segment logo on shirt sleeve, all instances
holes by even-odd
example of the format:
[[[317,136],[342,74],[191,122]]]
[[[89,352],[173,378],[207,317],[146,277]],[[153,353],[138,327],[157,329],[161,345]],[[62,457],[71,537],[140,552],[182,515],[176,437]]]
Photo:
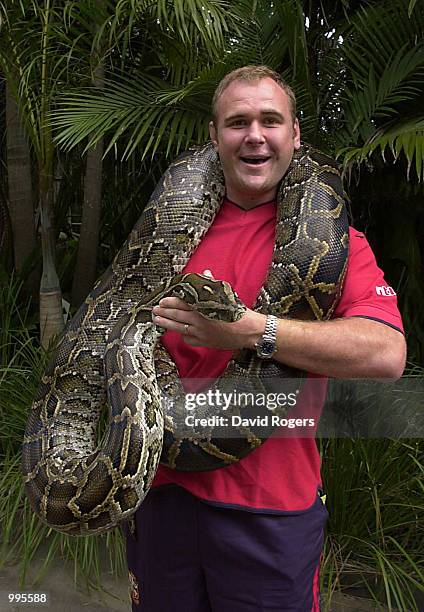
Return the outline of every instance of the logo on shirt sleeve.
[[[376,286],[376,291],[377,295],[385,297],[396,296],[396,293],[392,287],[388,286]]]

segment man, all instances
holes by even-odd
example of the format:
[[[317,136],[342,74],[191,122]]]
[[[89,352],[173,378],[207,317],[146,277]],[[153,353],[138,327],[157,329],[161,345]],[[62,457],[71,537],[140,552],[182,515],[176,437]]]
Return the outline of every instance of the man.
[[[270,68],[246,66],[225,76],[214,96],[210,136],[221,160],[227,193],[216,219],[184,271],[201,272],[229,281],[249,310],[235,324],[206,320],[178,298],[164,298],[153,310],[154,323],[167,330],[162,340],[175,360],[182,378],[208,378],[220,376],[235,349],[258,350],[265,332],[272,338],[275,360],[310,373],[310,377],[361,377],[398,379],[405,364],[405,343],[395,297],[378,294],[375,288],[386,284],[363,235],[351,229],[349,262],[343,294],[333,320],[324,322],[279,319],[275,330],[270,328],[267,316],[251,310],[270,265],[273,249],[277,187],[289,166],[294,151],[300,147],[300,131],[292,90]],[[127,550],[134,610],[189,612],[257,612],[261,610],[297,611],[318,610],[318,571],[327,514],[320,497],[320,461],[314,438],[271,438],[238,463],[212,472],[182,473],[160,466],[153,488],[137,513],[137,540],[128,537]],[[316,391],[305,390],[304,406],[324,403],[325,384]]]

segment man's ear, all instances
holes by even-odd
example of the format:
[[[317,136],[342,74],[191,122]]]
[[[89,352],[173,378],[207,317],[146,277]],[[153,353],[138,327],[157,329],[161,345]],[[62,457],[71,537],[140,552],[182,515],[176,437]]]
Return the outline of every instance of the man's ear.
[[[209,132],[210,138],[216,150],[217,150],[218,146],[218,141],[217,130],[213,121],[209,121]]]
[[[300,148],[301,144],[301,140],[300,127],[298,119],[296,118],[294,122],[293,129],[293,135],[294,149],[297,150]]]

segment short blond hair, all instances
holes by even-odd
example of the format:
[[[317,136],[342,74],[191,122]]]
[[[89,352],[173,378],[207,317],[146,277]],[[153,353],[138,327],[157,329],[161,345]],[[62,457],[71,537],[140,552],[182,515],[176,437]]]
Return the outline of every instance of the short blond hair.
[[[252,82],[266,78],[270,78],[278,84],[288,96],[293,123],[296,118],[296,98],[293,90],[277,72],[266,66],[262,65],[249,65],[234,70],[226,75],[220,82],[215,90],[212,102],[212,118],[215,125],[217,121],[217,108],[218,102],[223,93],[233,81],[238,81]]]

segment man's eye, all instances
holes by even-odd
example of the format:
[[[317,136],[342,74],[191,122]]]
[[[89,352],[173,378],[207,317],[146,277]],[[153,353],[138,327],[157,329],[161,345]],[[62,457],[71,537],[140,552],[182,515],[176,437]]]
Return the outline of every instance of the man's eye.
[[[267,125],[278,124],[279,122],[279,120],[275,117],[269,117],[265,119],[264,122]]]
[[[244,126],[245,124],[245,120],[239,119],[240,120],[235,120],[231,122],[231,126],[233,127],[237,127]]]

